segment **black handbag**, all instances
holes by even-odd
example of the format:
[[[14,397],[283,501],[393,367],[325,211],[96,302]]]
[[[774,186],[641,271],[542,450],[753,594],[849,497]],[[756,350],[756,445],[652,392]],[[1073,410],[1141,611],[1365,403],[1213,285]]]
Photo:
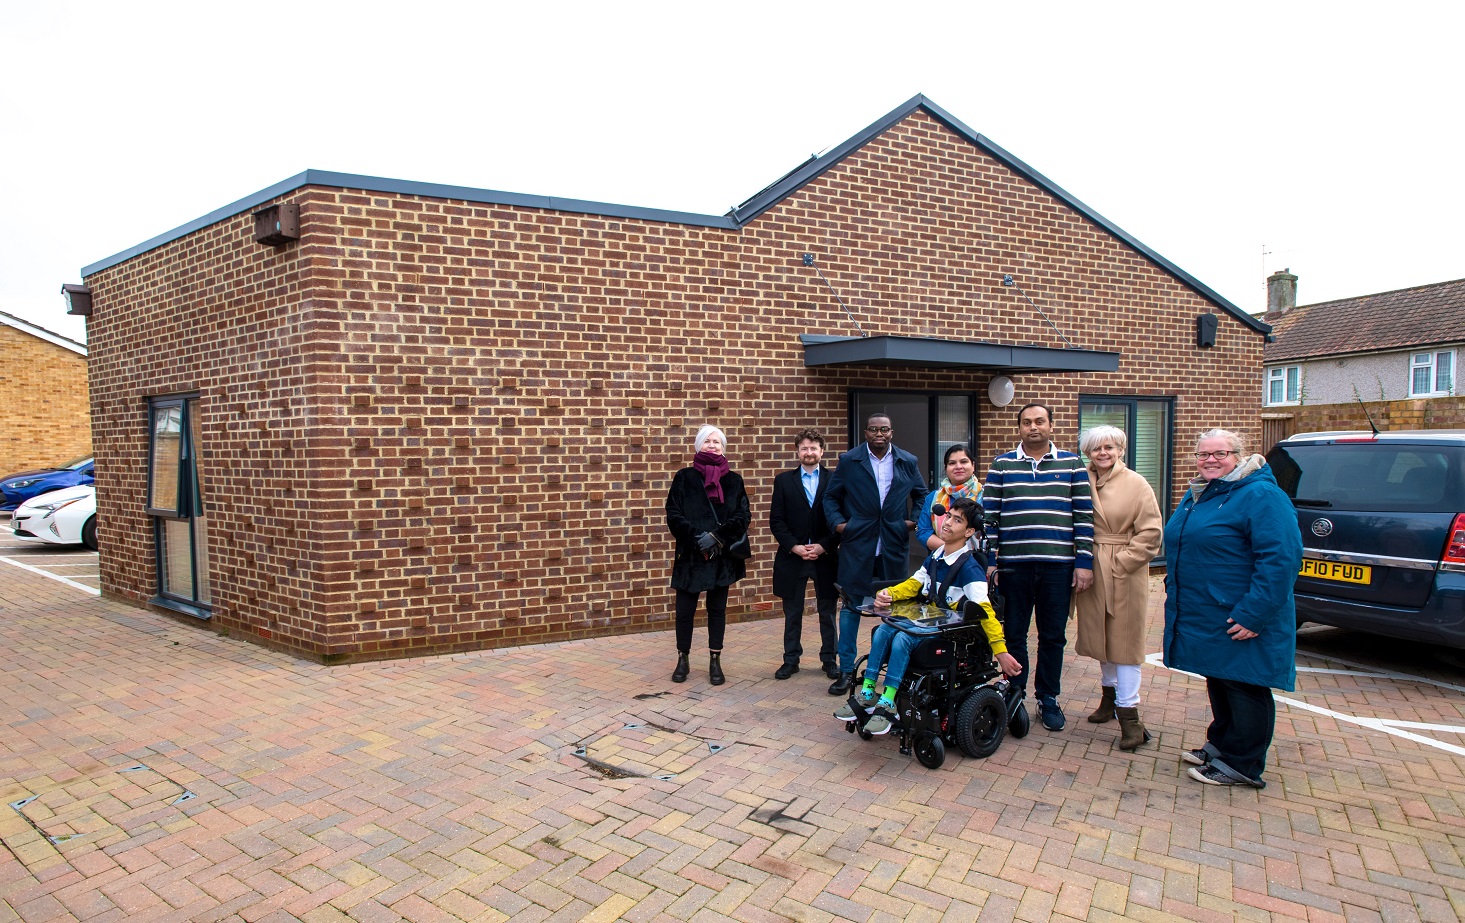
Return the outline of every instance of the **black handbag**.
[[[747,531],[743,535],[724,549],[724,553],[731,557],[743,560],[748,559],[753,555]],[[715,520],[720,528],[721,523],[710,497],[708,497],[708,502]]]

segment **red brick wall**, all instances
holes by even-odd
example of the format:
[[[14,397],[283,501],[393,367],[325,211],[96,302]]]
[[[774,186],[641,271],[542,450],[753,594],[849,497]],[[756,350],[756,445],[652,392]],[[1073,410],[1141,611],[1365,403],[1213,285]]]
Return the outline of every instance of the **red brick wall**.
[[[670,545],[662,510],[670,475],[690,461],[692,435],[705,420],[722,426],[754,500],[756,558],[730,603],[736,618],[770,602],[766,513],[771,478],[791,462],[791,434],[814,425],[844,446],[848,388],[971,390],[985,396],[985,372],[805,369],[798,333],[850,334],[849,320],[800,255],[812,252],[868,332],[1063,345],[999,277],[1008,271],[1080,346],[1124,353],[1117,374],[1017,376],[1017,403],[1040,397],[1055,405],[1060,443],[1074,443],[1078,392],[1177,396],[1177,446],[1214,424],[1257,434],[1261,337],[1223,313],[1216,349],[1193,349],[1194,315],[1218,309],[928,117],[917,113],[739,231],[326,188],[299,190],[304,239],[279,252],[251,243],[246,217],[232,219],[94,276],[93,381],[104,503],[113,529],[139,536],[146,441],[142,395],[195,388],[204,393],[206,491],[214,506],[215,623],[226,629],[327,659],[370,658],[671,627]],[[148,543],[135,541],[102,559],[105,591],[145,600],[154,580]],[[982,397],[981,461],[1013,444],[1015,408],[993,409]]]
[[[24,470],[56,466],[88,454],[91,448],[91,431],[88,413],[87,357],[7,325],[0,325],[0,428],[7,436],[0,445],[0,477]]]

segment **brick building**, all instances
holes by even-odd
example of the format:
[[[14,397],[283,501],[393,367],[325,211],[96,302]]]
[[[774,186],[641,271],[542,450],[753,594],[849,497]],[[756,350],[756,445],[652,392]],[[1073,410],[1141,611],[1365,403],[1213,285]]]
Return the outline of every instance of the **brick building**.
[[[770,609],[766,505],[773,475],[793,462],[791,434],[813,425],[847,448],[857,415],[878,407],[894,417],[898,443],[931,465],[949,442],[974,439],[983,462],[1015,441],[1015,406],[1038,397],[1054,404],[1059,441],[1072,446],[1080,422],[1117,421],[1135,435],[1137,459],[1168,509],[1190,467],[1181,460],[1195,432],[1219,424],[1257,435],[1262,341],[1268,329],[924,97],[916,97],[828,154],[810,161],[722,217],[309,171],[83,270],[93,303],[89,329],[105,594],[212,618],[215,628],[331,662],[670,628],[670,545],[662,509],[671,474],[690,462],[692,435],[704,420],[722,425],[753,497],[755,562],[729,604],[735,619]],[[298,241],[257,244],[254,213],[273,205],[299,206]],[[994,407],[987,388],[1000,375],[1015,383],[1015,404]],[[1212,324],[1215,345],[1198,347],[1198,331]]]
[[[0,426],[8,436],[0,447],[0,476],[31,469],[58,466],[91,453],[91,442],[87,373],[87,346],[9,314],[0,311]]]

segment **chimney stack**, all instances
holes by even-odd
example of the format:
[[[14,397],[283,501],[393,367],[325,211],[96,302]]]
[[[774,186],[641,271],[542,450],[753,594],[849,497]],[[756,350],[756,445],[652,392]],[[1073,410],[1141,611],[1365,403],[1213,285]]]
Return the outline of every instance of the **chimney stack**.
[[[1287,269],[1271,274],[1267,279],[1267,315],[1282,316],[1296,306],[1297,277]]]

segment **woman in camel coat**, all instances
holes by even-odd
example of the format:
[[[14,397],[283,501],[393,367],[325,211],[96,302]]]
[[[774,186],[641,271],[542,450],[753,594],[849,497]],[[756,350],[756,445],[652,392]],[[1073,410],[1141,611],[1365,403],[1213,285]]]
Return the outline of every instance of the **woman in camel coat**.
[[[1074,594],[1078,625],[1077,654],[1101,661],[1102,689],[1101,705],[1087,719],[1100,724],[1118,717],[1121,728],[1120,749],[1132,750],[1151,739],[1138,714],[1141,664],[1144,658],[1148,596],[1149,564],[1161,547],[1163,526],[1154,491],[1144,477],[1125,466],[1126,434],[1113,426],[1098,426],[1084,433],[1080,448],[1087,457],[1094,509],[1094,579],[1091,588]]]

